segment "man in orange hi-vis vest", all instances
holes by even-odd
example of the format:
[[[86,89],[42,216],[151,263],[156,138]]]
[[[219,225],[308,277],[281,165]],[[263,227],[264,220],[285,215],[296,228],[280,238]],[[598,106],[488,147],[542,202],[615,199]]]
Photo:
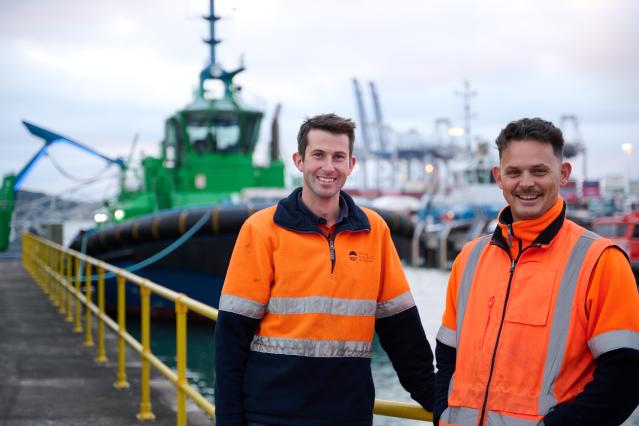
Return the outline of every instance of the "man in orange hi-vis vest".
[[[568,426],[575,425],[620,425],[632,412],[639,402],[639,294],[629,262],[623,251],[612,243],[566,219],[566,204],[559,195],[559,187],[569,180],[571,165],[563,160],[563,135],[551,122],[535,118],[511,122],[501,132],[496,141],[501,164],[493,169],[493,175],[508,205],[500,212],[495,232],[468,243],[454,262],[448,285],[445,311],[437,338],[436,354],[437,366],[435,416],[440,425]]]
[[[371,373],[371,342],[376,332],[404,387],[426,410],[431,410],[434,393],[433,355],[424,333],[419,316],[386,223],[373,211],[359,207],[341,189],[354,166],[353,147],[355,123],[332,114],[326,114],[307,119],[301,127],[298,136],[298,151],[293,156],[294,163],[303,174],[303,186],[274,206],[255,213],[244,224],[237,239],[223,287],[215,333],[216,367],[216,426],[238,425],[371,426],[373,417],[374,389]]]

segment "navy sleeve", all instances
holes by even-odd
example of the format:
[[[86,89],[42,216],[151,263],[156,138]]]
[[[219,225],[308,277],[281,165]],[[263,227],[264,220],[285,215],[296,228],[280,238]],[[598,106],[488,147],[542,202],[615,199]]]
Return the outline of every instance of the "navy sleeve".
[[[242,390],[245,368],[255,330],[259,323],[259,320],[229,312],[219,311],[218,317],[215,328],[215,388],[216,426],[241,426],[245,425],[242,400]]]
[[[417,308],[413,307],[405,311],[389,317],[377,319],[375,328],[382,347],[386,352],[398,376],[400,383],[421,406],[428,411],[432,410],[434,390],[434,378],[433,355],[431,348],[427,340],[422,326]]]
[[[433,410],[434,424],[437,425],[440,417],[443,412],[448,406],[448,390],[451,379],[455,370],[456,358],[456,349],[438,341],[436,343],[436,354],[437,370],[435,382],[435,398]]]
[[[595,360],[596,365],[592,380],[574,400],[555,406],[544,418],[544,426],[570,426],[574,425],[586,426],[590,425],[605,426],[619,425],[630,416],[639,403],[639,350],[624,348],[604,353]]]

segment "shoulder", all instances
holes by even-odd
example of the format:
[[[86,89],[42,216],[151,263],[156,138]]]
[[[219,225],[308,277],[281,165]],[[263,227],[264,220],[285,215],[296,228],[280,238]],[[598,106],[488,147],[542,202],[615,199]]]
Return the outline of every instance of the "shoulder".
[[[271,206],[264,209],[257,211],[247,218],[243,225],[243,228],[250,227],[254,228],[258,230],[265,230],[269,228],[273,222],[273,217],[277,206]]]

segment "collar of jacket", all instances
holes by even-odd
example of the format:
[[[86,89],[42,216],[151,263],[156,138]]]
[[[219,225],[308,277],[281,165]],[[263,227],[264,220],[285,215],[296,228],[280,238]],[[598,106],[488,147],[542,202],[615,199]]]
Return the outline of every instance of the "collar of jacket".
[[[306,213],[301,209],[300,204],[299,196],[302,190],[301,187],[294,190],[287,198],[283,199],[278,202],[274,216],[274,221],[277,225],[289,230],[300,232],[321,232],[316,218]],[[343,191],[340,191],[340,195],[346,203],[348,214],[342,221],[337,224],[335,232],[348,231],[356,232],[361,231],[370,231],[370,224],[367,216],[355,203],[351,197]]]
[[[561,200],[562,204],[561,212],[549,223],[549,225],[540,232],[532,243],[532,245],[540,245],[542,246],[550,244],[561,228],[565,220],[566,206],[565,201]],[[499,245],[504,248],[508,249],[508,245],[504,237],[502,231],[501,226],[513,225],[513,219],[511,210],[509,206],[506,206],[500,213],[498,217],[499,224],[497,225],[492,237],[491,242]]]

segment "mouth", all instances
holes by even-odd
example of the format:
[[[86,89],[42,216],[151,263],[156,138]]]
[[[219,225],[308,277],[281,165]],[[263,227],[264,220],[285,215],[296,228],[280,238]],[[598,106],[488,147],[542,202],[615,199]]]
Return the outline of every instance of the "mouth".
[[[517,194],[513,194],[518,198],[523,201],[534,201],[541,197],[542,195],[543,194],[536,193],[532,193],[528,194],[516,193]]]
[[[338,179],[336,178],[324,177],[318,176],[317,179],[320,183],[331,184],[329,183],[333,183]]]

